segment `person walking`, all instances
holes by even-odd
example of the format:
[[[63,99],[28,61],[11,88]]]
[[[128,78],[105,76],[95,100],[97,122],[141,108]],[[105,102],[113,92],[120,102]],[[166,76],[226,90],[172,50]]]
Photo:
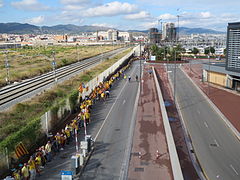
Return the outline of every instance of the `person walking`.
[[[136,73],[135,79],[136,77],[136,81],[138,81],[138,75]]]
[[[52,159],[52,145],[50,141],[49,140],[45,146],[47,160],[49,163]]]
[[[23,176],[23,180],[29,180],[29,174],[30,176],[29,171],[29,169],[27,163],[24,163],[24,165],[22,169],[21,168],[21,172]]]
[[[131,78],[130,74],[128,77],[129,83],[131,79]]]
[[[31,156],[28,162],[29,166],[30,176],[30,180],[35,180],[36,178],[36,167],[35,162],[33,158],[33,156]]]

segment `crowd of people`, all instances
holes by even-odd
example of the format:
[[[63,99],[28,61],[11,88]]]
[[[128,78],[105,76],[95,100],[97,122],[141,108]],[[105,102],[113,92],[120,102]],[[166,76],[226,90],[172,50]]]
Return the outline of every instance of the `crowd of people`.
[[[52,161],[53,157],[57,155],[57,153],[64,150],[65,146],[69,144],[70,142],[74,140],[76,133],[79,133],[80,128],[85,127],[91,122],[91,115],[92,105],[98,101],[105,101],[110,95],[110,90],[112,86],[113,82],[121,77],[125,77],[124,71],[129,65],[123,68],[108,79],[101,82],[92,90],[90,94],[83,99],[80,96],[80,107],[78,115],[73,119],[70,123],[66,124],[65,128],[58,132],[54,135],[49,135],[47,143],[43,146],[39,147],[34,154],[30,157],[28,161],[23,164],[19,164],[19,167],[12,169],[13,173],[11,177],[4,178],[8,180],[12,179],[19,180],[32,180],[36,179],[36,176],[40,176],[46,164]],[[136,75],[136,81],[138,78]]]

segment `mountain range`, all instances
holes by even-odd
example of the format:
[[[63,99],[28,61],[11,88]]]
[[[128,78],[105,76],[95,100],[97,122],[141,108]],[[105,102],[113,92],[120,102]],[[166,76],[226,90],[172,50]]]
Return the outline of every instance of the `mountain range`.
[[[18,23],[0,23],[0,33],[17,34],[78,34],[84,32],[88,32],[105,31],[109,29],[113,29],[113,28],[97,26],[86,25],[82,26],[78,26],[70,24],[65,25],[45,26],[37,26],[25,23],[26,24]],[[223,34],[226,32],[217,31],[209,29],[199,28],[192,28],[180,27],[180,34]],[[143,31],[135,30],[129,30],[129,32],[134,32],[145,33],[149,32],[147,30]]]

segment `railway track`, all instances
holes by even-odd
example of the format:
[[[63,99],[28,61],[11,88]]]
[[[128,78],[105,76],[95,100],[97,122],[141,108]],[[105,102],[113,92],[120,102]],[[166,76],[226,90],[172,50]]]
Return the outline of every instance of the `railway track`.
[[[18,101],[15,99],[18,99],[41,89],[42,89],[47,86],[52,85],[55,83],[63,81],[66,77],[71,77],[71,76],[99,63],[104,59],[111,57],[121,52],[127,48],[122,48],[107,53],[83,60],[78,62],[55,70],[55,73],[52,71],[42,75],[14,84],[5,87],[0,89],[0,110],[3,110],[23,100],[24,99],[22,99]],[[29,96],[25,98],[29,98],[31,96]],[[38,93],[40,92],[35,92]]]

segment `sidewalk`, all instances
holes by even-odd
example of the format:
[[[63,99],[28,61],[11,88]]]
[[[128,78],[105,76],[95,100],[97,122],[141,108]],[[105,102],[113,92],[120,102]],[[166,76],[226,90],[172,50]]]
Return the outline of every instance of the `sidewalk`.
[[[173,176],[172,171],[168,149],[166,139],[160,107],[153,77],[153,74],[151,78],[147,71],[151,66],[145,66],[143,74],[143,83],[140,95],[137,111],[136,124],[133,139],[133,144],[131,152],[131,157],[129,165],[128,174],[128,180],[143,180],[147,179],[156,180],[162,179],[167,180],[173,180]]]
[[[240,123],[239,118],[240,106],[240,96],[235,93],[228,90],[224,90],[223,88],[218,88],[217,86],[213,86],[210,84],[209,88],[207,82],[203,82],[201,81],[202,75],[202,65],[196,64],[192,65],[191,68],[192,69],[191,73],[188,65],[184,65],[182,66],[182,70],[186,72],[188,75],[195,83],[209,98],[218,108],[225,116],[236,129],[240,132]]]

